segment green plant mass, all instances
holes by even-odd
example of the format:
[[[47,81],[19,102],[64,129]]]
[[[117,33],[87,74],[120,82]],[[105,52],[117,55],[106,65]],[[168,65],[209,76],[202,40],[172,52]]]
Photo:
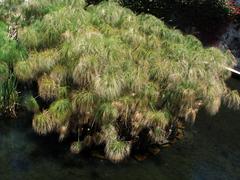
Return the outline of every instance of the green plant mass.
[[[4,23],[0,21],[0,111],[7,112],[9,112],[13,114],[15,113],[15,108],[18,100],[17,83],[15,76],[12,71],[13,71],[13,67],[15,63],[19,60],[23,59],[26,55],[26,50],[25,52],[24,48],[17,44],[17,42],[11,39],[10,38],[7,31],[7,25]]]
[[[240,102],[239,92],[234,92],[227,88],[225,81],[231,76],[224,66],[231,67],[235,64],[232,56],[227,52],[223,53],[215,48],[204,48],[198,39],[190,35],[184,35],[178,30],[167,27],[164,22],[151,15],[145,14],[136,15],[130,10],[119,5],[117,1],[104,1],[96,5],[87,5],[84,0],[73,1],[67,0],[32,0],[21,5],[18,9],[21,13],[21,26],[18,31],[18,45],[25,46],[28,51],[28,56],[19,61],[15,58],[7,57],[6,52],[0,55],[0,73],[8,74],[9,60],[18,81],[22,84],[28,85],[24,91],[32,91],[30,84],[34,81],[37,86],[37,99],[30,94],[23,98],[22,105],[28,110],[34,113],[32,124],[33,128],[38,134],[43,135],[53,132],[59,133],[59,141],[63,139],[70,134],[76,138],[69,149],[74,153],[78,153],[87,148],[103,144],[106,157],[114,162],[118,162],[126,158],[141,142],[145,142],[145,146],[156,144],[160,145],[168,141],[172,134],[172,130],[179,122],[194,123],[199,108],[205,108],[210,114],[216,114],[222,102],[232,108],[239,108]],[[17,52],[8,54],[14,57]]]

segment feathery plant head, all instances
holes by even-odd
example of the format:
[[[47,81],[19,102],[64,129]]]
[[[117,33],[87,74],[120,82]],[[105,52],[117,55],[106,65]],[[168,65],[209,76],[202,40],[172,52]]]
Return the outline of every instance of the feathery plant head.
[[[34,27],[24,27],[23,29],[19,30],[19,39],[24,46],[29,49],[34,49],[38,47],[40,37],[38,36],[40,35],[36,30]]]
[[[62,44],[61,49],[61,54],[64,59],[62,59],[69,62],[66,64],[72,74],[75,69],[77,73],[77,69],[76,66],[78,65],[82,68],[81,63],[89,64],[93,63],[94,67],[99,67],[97,66],[101,64],[95,60],[99,61],[100,56],[99,55],[94,57],[95,54],[100,54],[104,49],[103,38],[102,34],[93,28],[86,28],[87,30],[82,31],[81,29],[80,31],[76,33],[74,38],[70,38],[68,39]],[[86,61],[90,59],[90,62]]]
[[[206,97],[204,102],[206,105],[205,107],[208,112],[212,115],[214,115],[219,111],[222,101],[222,97],[224,94],[225,89],[222,89],[225,87],[221,84],[213,83],[212,85],[207,88],[206,93]]]
[[[214,115],[219,111],[221,104],[221,97],[215,97],[215,98],[210,100],[206,106],[206,110],[208,111],[210,115]]]
[[[34,113],[38,113],[40,110],[40,108],[37,101],[36,100],[31,94],[28,94],[24,96],[22,104],[27,110]]]
[[[102,131],[101,131],[103,138],[103,139],[105,142],[106,143],[110,142],[111,141],[116,140],[118,137],[118,133],[115,127],[111,124],[107,124],[107,125],[102,126]]]
[[[51,49],[47,50],[37,53],[30,54],[29,60],[27,61],[32,61],[30,62],[35,63],[36,69],[34,70],[35,72],[38,71],[38,73],[48,72],[52,67],[58,63],[60,57],[58,51],[54,49]]]
[[[38,83],[39,93],[40,97],[41,97],[45,100],[52,100],[58,97],[59,97],[60,90],[60,86],[52,79],[47,75],[43,75],[43,76],[39,78]]]
[[[16,75],[19,80],[27,82],[28,81],[34,79],[35,74],[32,63],[29,61],[20,61],[15,65],[14,70],[14,71]]]
[[[61,85],[65,85],[67,84],[68,76],[69,76],[68,71],[66,66],[59,65],[55,65],[57,66],[54,66],[50,73],[51,80],[52,78],[56,83]]]
[[[160,36],[163,31],[168,31],[167,27],[166,26],[163,21],[159,21],[159,19],[151,15],[146,14],[142,14],[138,16],[138,19],[140,26],[139,26],[141,31],[147,34],[147,35],[154,34],[158,36],[159,34]]]
[[[223,97],[224,103],[230,108],[237,110],[240,108],[240,95],[238,91],[234,90],[235,91],[228,90],[227,94]]]
[[[70,101],[67,99],[61,99],[56,101],[51,104],[49,110],[48,110],[50,117],[56,124],[59,127],[67,123],[69,120],[72,113],[72,107]]]
[[[144,35],[143,35],[137,30],[133,28],[131,28],[127,30],[121,32],[121,37],[119,38],[123,39],[121,40],[127,44],[129,44],[133,47],[137,47],[136,48],[142,44],[145,43],[145,39]]]
[[[94,83],[94,87],[95,93],[100,97],[109,100],[111,100],[120,96],[123,88],[123,79],[120,74],[118,74],[108,73],[101,76],[97,76],[97,77]]]
[[[53,11],[56,11],[65,6],[75,7],[79,8],[83,8],[87,5],[86,4],[85,0],[28,0],[30,1],[25,1],[22,6],[21,11],[25,18],[27,22],[32,20],[39,19],[43,18],[44,15]]]
[[[134,92],[138,93],[141,92],[148,81],[148,76],[147,71],[144,71],[144,69],[140,67],[136,68],[131,72],[129,79],[130,78],[131,78],[129,83],[131,91]]]
[[[107,102],[108,103],[104,103],[99,106],[96,111],[95,119],[99,121],[101,122],[98,124],[106,125],[111,123],[115,121],[119,115],[118,112],[118,111],[112,104]]]
[[[154,108],[156,107],[159,96],[159,89],[158,85],[155,84],[151,82],[148,83],[144,85],[142,89],[139,93],[139,97],[143,99],[142,100],[146,101],[146,105],[147,104],[150,106],[148,107]]]
[[[106,157],[110,160],[115,163],[119,162],[123,160],[130,155],[131,145],[128,143],[123,141],[117,140],[113,140],[111,141],[106,144],[105,149]]]
[[[55,129],[56,125],[54,121],[53,122],[48,111],[43,111],[43,112],[39,114],[35,114],[33,120],[32,124],[33,128],[37,133],[41,135],[45,135],[51,132]]]
[[[167,139],[166,135],[166,131],[159,126],[154,126],[156,127],[152,127],[154,128],[150,130],[149,133],[150,136],[155,143],[159,143],[159,144],[163,142]]]
[[[70,149],[71,153],[75,154],[79,154],[81,152],[82,148],[83,147],[82,142],[76,141],[72,143],[70,147]]]
[[[75,92],[72,96],[72,103],[73,111],[76,112],[84,113],[88,112],[89,113],[93,113],[94,107],[96,103],[96,98],[94,94],[90,92],[86,91],[78,91],[80,92]]]
[[[165,129],[170,122],[169,115],[165,112],[159,112],[151,111],[147,111],[146,114],[145,121],[144,119],[145,123],[144,121],[145,126],[152,127],[160,127],[161,129]]]
[[[93,6],[88,9],[92,14],[93,12],[92,20],[91,20],[94,25],[98,25],[101,23],[105,23],[111,26],[112,27],[117,27],[119,28],[123,26],[124,24],[127,29],[128,27],[126,23],[127,19],[129,22],[128,26],[129,25],[131,24],[131,20],[133,19],[129,19],[129,15],[133,15],[133,12],[125,8],[123,8],[120,6],[119,6],[117,2],[109,1],[111,2],[104,1],[97,6]]]
[[[97,58],[93,57],[82,57],[84,58],[80,58],[78,65],[75,68],[73,72],[73,78],[74,82],[80,86],[85,87],[91,84],[95,79],[99,72],[99,62]]]
[[[14,68],[15,73],[17,76],[17,78],[23,81],[33,80],[37,78],[39,74],[41,74],[45,72],[47,72],[57,63],[59,59],[59,55],[57,51],[53,50],[50,49],[39,53],[33,52],[29,55],[28,59],[24,61],[21,61],[17,62]]]

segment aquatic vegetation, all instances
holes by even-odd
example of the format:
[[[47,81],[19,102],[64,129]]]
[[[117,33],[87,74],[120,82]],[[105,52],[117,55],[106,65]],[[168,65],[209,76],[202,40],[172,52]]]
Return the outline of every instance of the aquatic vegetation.
[[[8,75],[9,73],[9,69],[7,64],[3,62],[0,64],[0,72],[1,76],[0,79],[0,83],[2,83],[7,80]]]
[[[21,7],[21,4],[25,1],[23,0],[1,0],[0,3],[0,21],[6,22],[13,21],[14,21],[19,18],[19,15],[17,10],[20,5]]]
[[[101,124],[110,124],[115,121],[118,117],[118,112],[116,108],[110,103],[105,103],[101,104],[96,113],[95,118],[97,121],[101,121],[100,125]]]
[[[30,49],[36,47],[38,47],[36,46],[40,43],[39,40],[40,38],[38,33],[37,32],[34,28],[25,27],[19,31],[19,35],[21,42],[25,47]]]
[[[52,104],[51,105],[48,111],[52,120],[52,121],[56,122],[57,126],[60,127],[65,124],[67,124],[71,115],[72,111],[71,103],[70,103],[68,99],[61,99],[56,101]]]
[[[90,92],[86,91],[81,91],[79,92],[75,92],[72,96],[72,105],[74,112],[87,113],[85,112],[93,113],[94,107],[96,102],[95,101],[96,98],[94,94]]]
[[[239,109],[240,107],[240,99],[239,92],[235,90],[233,91],[227,91],[229,92],[225,95],[224,99],[224,103],[226,103],[229,108],[235,109]]]
[[[94,57],[88,57],[90,58],[85,57],[80,59],[78,64],[75,68],[73,72],[73,78],[74,82],[80,86],[87,86],[91,83],[92,83],[98,72],[98,59]]]
[[[67,83],[68,75],[69,77],[68,73],[67,68],[66,66],[58,65],[56,66],[54,66],[50,74],[50,78],[54,80],[57,84],[63,85]]]
[[[71,152],[78,154],[82,150],[93,145],[104,145],[106,157],[114,162],[118,162],[128,157],[137,144],[148,139],[146,146],[153,144],[161,144],[168,141],[173,129],[179,121],[192,124],[195,120],[199,109],[206,108],[213,115],[217,113],[223,101],[230,107],[239,108],[239,94],[228,89],[224,81],[231,76],[223,66],[233,67],[234,62],[228,52],[223,53],[215,48],[204,48],[200,42],[193,36],[185,36],[178,30],[168,28],[162,21],[151,15],[142,14],[136,15],[128,9],[122,7],[115,1],[104,1],[97,5],[85,6],[85,1],[52,1],[44,0],[28,6],[25,15],[32,19],[19,29],[19,42],[28,48],[29,54],[24,60],[14,63],[14,72],[21,83],[37,82],[39,100],[45,104],[40,107],[32,96],[27,97],[23,104],[28,110],[34,112],[33,128],[38,134],[43,135],[53,132],[59,133],[59,140],[63,140],[68,134],[73,134],[77,140],[73,142],[70,148]],[[0,70],[5,73],[4,65],[1,65]]]
[[[42,113],[38,113],[34,115],[32,123],[32,126],[33,128],[38,134],[45,135],[48,133],[52,132],[55,128],[56,127],[56,123],[52,120],[48,111],[43,111]]]
[[[17,106],[19,96],[17,90],[17,82],[15,77],[11,74],[9,75],[8,75],[6,80],[2,83],[0,81],[0,110],[4,113],[10,114],[11,115],[16,116],[15,112],[16,104]]]
[[[39,92],[40,98],[41,96],[44,100],[48,100],[57,99],[55,98],[59,97],[60,91],[60,87],[52,78],[45,74],[43,76],[39,78],[38,83],[39,88]]]
[[[107,158],[111,160],[111,161],[117,163],[115,162],[119,162],[121,161],[130,155],[131,145],[126,142],[121,141],[117,140],[113,140],[109,142],[108,142],[105,147],[105,151]]]
[[[74,154],[79,154],[82,149],[82,143],[78,141],[76,141],[72,143],[70,147],[70,151]]]
[[[17,82],[15,77],[12,71],[14,65],[17,61],[21,60],[26,57],[26,53],[25,49],[14,40],[10,39],[8,36],[7,27],[4,23],[0,21],[0,111],[4,113],[9,113],[7,114],[15,115],[15,109],[18,102]]]
[[[24,48],[25,47],[23,47],[15,41],[11,39],[8,37],[7,26],[3,23],[0,20],[0,38],[1,36],[0,43],[0,56],[1,62],[4,62],[8,64],[10,68],[19,60],[24,59],[26,56],[26,52]]]
[[[169,122],[169,120],[167,116],[168,115],[162,112],[152,112],[150,111],[146,113],[146,117],[144,119],[145,123],[144,121],[144,125],[146,126],[161,127],[161,129],[165,129]]]
[[[22,103],[21,104],[29,111],[34,113],[38,113],[40,110],[40,108],[37,101],[36,100],[31,94],[27,94],[23,99]]]
[[[59,60],[59,53],[56,51],[52,49],[37,53],[35,52],[30,53],[28,59],[24,61],[20,61],[16,63],[14,69],[15,69],[15,73],[18,77],[19,79],[23,81],[27,81],[32,79],[36,79],[38,75],[49,71]]]

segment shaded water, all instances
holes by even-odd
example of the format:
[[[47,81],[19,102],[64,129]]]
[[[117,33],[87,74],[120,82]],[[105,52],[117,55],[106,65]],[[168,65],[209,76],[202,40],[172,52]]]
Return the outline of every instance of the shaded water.
[[[240,68],[240,54],[239,50],[240,46],[240,27],[239,23],[231,23],[227,28],[225,33],[221,36],[218,43],[218,47],[223,50],[230,50],[232,54],[233,54],[237,61],[237,67]]]
[[[56,137],[40,137],[35,134],[30,127],[31,125],[31,120],[23,116],[16,120],[0,120],[0,180],[58,180],[76,179],[87,180],[99,179],[132,180],[141,180],[174,179],[174,180],[187,179],[199,180],[206,179],[228,179],[232,180],[236,179],[240,179],[240,111],[237,112],[223,107],[215,117],[211,117],[201,112],[195,125],[185,140],[179,142],[172,147],[168,148],[162,150],[159,156],[150,158],[142,162],[138,162],[132,159],[121,164],[115,165],[109,162],[89,157],[77,156],[71,155],[68,149],[69,145],[58,143]],[[239,87],[240,81],[235,80],[231,80],[232,86]]]

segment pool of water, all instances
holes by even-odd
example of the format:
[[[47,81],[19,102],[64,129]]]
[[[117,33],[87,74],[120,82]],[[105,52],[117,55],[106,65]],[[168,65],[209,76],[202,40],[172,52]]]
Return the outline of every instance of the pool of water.
[[[208,116],[204,111],[200,112],[198,119],[192,130],[188,132],[186,138],[169,148],[163,149],[159,155],[148,159],[142,162],[139,162],[131,158],[120,164],[113,164],[107,161],[102,160],[89,157],[70,155],[68,147],[68,143],[58,143],[57,137],[52,136],[44,137],[40,137],[35,134],[31,128],[31,118],[26,118],[26,115],[20,116],[18,120],[13,120],[5,119],[0,121],[0,180],[69,180],[73,180],[77,179],[86,180],[102,179],[129,180],[160,180],[168,179],[179,180],[184,179],[201,180],[208,179],[212,180],[217,179],[229,180],[240,179],[240,111],[235,111],[222,107],[219,113],[213,117]],[[234,87],[239,87],[240,81],[235,80],[231,80],[230,84]]]

